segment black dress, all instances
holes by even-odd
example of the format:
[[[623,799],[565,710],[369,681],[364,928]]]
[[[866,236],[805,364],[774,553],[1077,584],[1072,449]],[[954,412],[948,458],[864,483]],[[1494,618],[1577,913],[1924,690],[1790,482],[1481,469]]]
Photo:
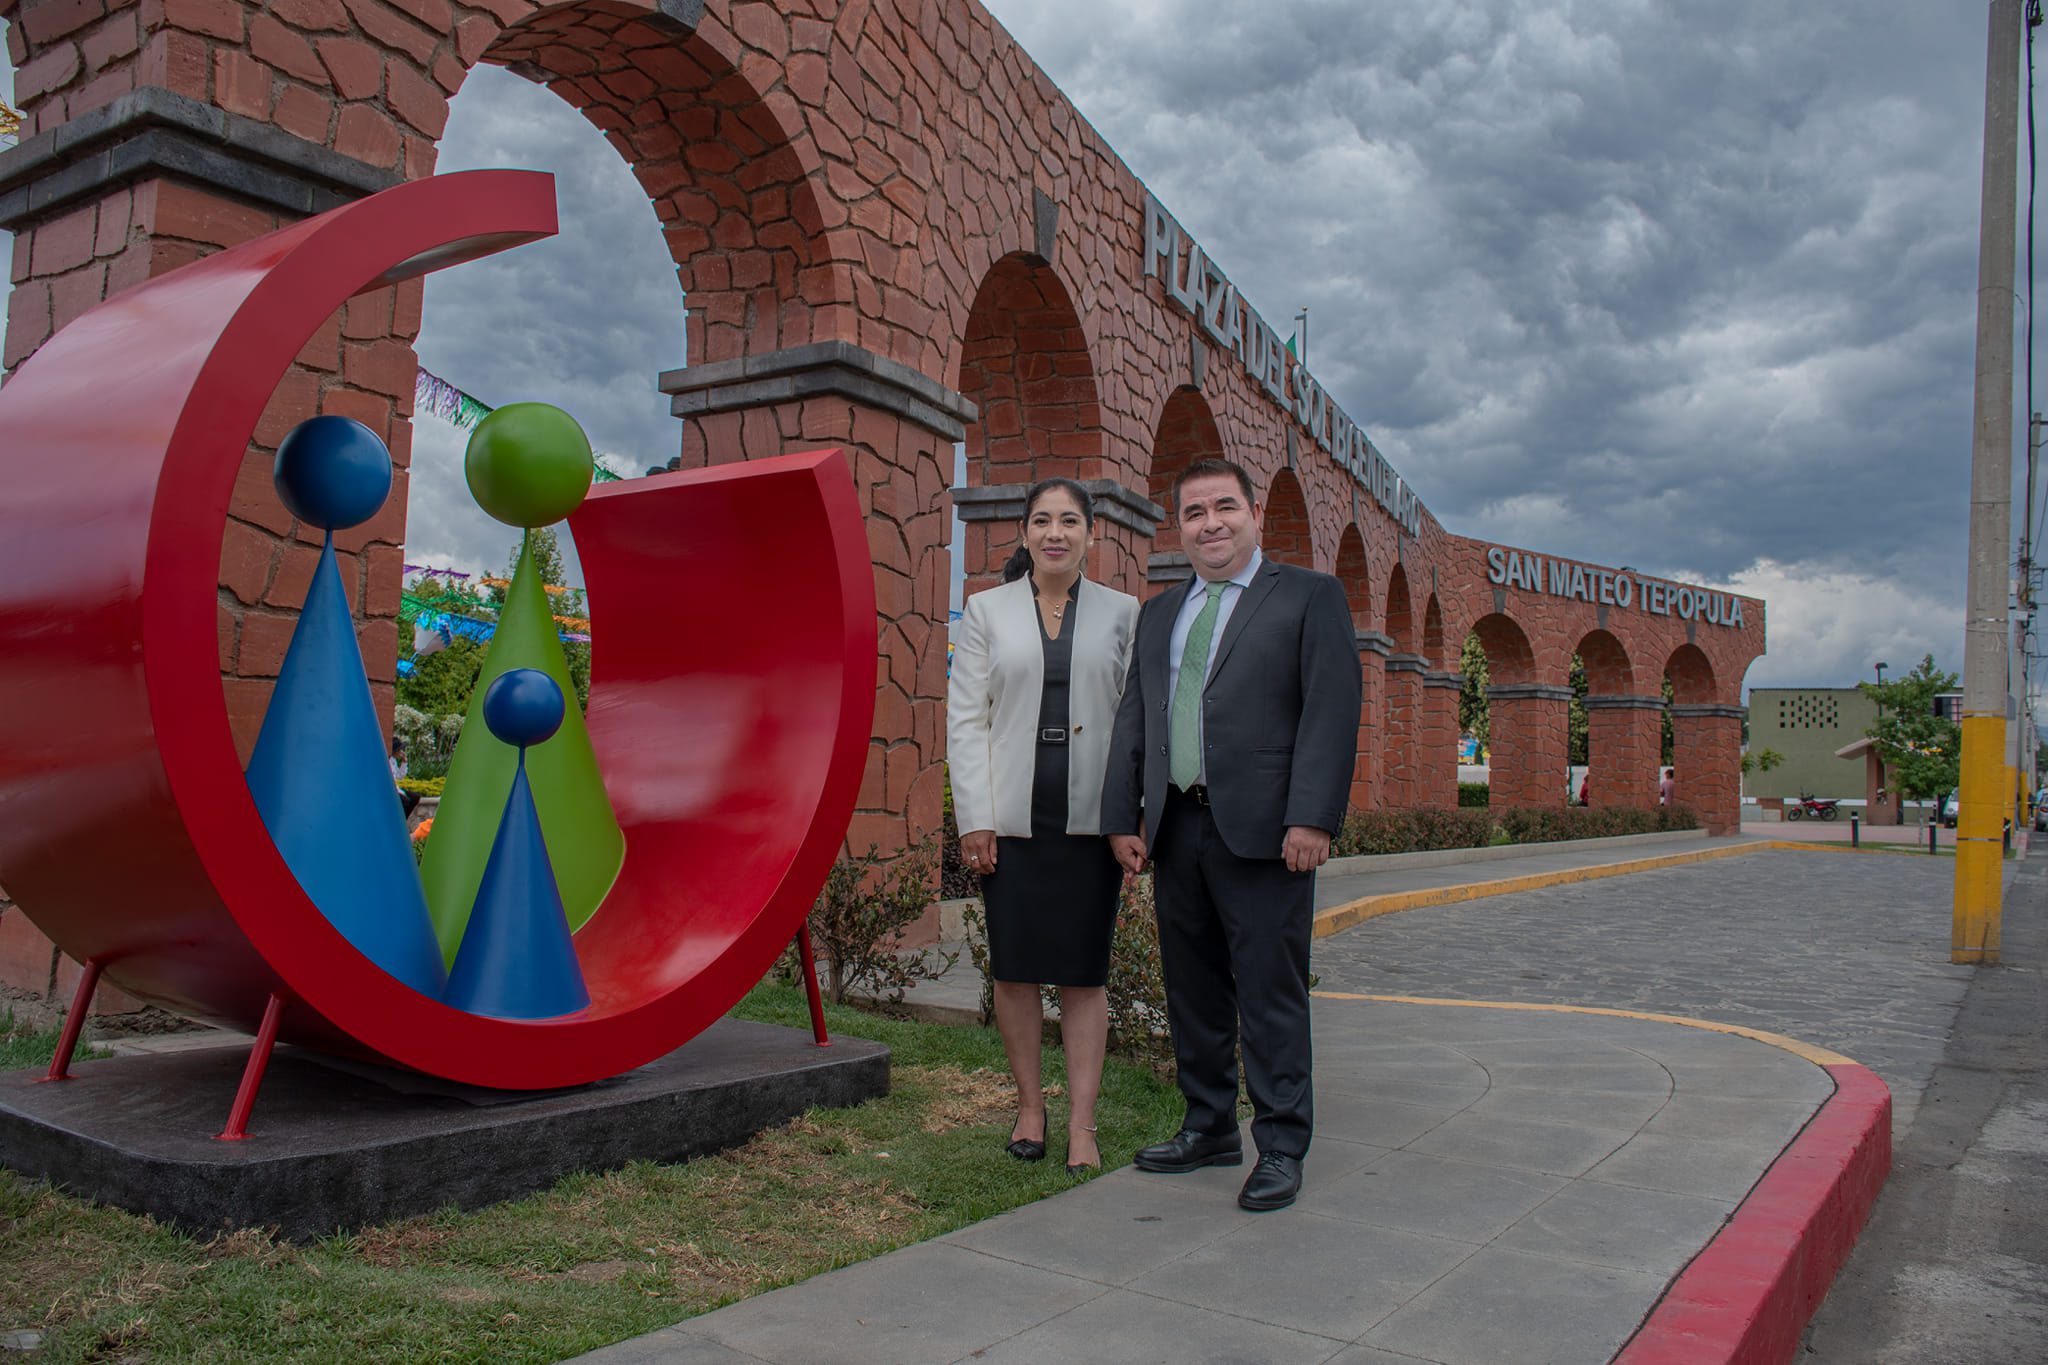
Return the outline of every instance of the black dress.
[[[1031,807],[1031,838],[998,837],[996,871],[982,878],[992,975],[996,980],[1082,987],[1106,984],[1111,940],[1122,874],[1104,836],[1068,834],[1069,746],[1041,741],[1037,747]],[[1040,732],[1068,727],[1072,653],[1079,601],[1077,580],[1069,597],[1059,637],[1046,635],[1042,614],[1033,606],[1044,653],[1044,680],[1039,717]]]

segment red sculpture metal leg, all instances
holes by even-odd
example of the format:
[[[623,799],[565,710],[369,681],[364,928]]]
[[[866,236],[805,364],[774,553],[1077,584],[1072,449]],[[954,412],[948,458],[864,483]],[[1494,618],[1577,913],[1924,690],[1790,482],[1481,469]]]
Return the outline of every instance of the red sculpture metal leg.
[[[85,965],[62,1029],[56,1051],[44,1081],[61,1081],[71,1079],[68,1067],[74,1055],[84,1021],[88,1015],[101,970],[98,959],[89,959]]]
[[[250,1115],[277,1037],[283,1001],[283,997],[273,991],[270,996],[224,1130],[216,1136],[218,1140],[235,1141],[247,1139],[246,1125]]]
[[[831,1046],[826,1028],[813,948],[807,920],[799,926],[796,938],[806,989],[816,1045],[822,1047]]]

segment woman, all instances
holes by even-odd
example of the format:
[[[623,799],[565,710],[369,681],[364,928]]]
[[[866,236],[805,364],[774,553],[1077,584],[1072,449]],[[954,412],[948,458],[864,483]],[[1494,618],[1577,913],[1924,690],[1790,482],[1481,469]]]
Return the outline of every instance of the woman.
[[[1018,1115],[1006,1150],[1021,1161],[1045,1156],[1047,1119],[1041,1080],[1041,983],[1058,986],[1069,1098],[1067,1166],[1075,1175],[1101,1164],[1094,1119],[1107,1033],[1106,976],[1121,873],[1099,829],[1100,800],[1112,726],[1128,668],[1139,604],[1135,598],[1085,579],[1084,566],[1092,542],[1093,508],[1087,492],[1071,479],[1053,478],[1034,484],[1027,493],[1021,544],[1005,568],[1003,584],[969,598],[955,631],[948,706],[949,770],[964,862],[982,878],[997,1021],[1018,1090]]]

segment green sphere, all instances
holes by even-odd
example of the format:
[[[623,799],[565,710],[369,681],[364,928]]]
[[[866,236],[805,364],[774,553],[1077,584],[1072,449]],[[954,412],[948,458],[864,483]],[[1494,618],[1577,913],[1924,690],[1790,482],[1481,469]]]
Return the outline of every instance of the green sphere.
[[[465,462],[466,481],[477,502],[491,517],[510,525],[528,528],[550,525],[566,518],[587,496],[594,474],[594,460],[589,439],[574,418],[561,409],[545,403],[523,402],[499,407],[480,421],[468,444]]]

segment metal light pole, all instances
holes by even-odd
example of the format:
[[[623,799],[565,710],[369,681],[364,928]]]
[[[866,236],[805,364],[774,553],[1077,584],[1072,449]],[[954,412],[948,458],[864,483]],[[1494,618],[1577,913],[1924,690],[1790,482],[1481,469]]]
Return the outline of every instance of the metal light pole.
[[[2005,808],[2008,695],[2007,618],[2012,440],[2015,217],[2018,73],[2023,18],[2021,0],[1992,0],[1989,6],[1985,122],[1980,219],[1980,242],[1961,768],[1950,960],[1959,963],[1998,962],[2002,908],[2002,821]]]

